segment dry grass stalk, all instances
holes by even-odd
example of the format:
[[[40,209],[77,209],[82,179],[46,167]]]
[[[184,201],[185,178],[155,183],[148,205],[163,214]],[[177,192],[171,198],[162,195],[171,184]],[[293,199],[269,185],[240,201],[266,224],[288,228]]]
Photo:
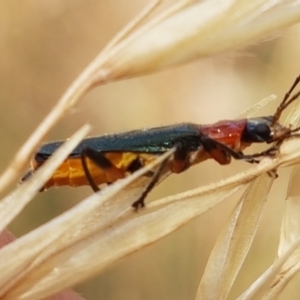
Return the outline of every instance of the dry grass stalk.
[[[263,160],[259,165],[233,177],[211,185],[157,201],[138,214],[130,210],[130,205],[146,184],[145,179],[138,179],[146,169],[109,187],[98,194],[91,196],[74,208],[1,250],[0,268],[2,272],[0,280],[2,299],[36,299],[45,297],[82,281],[102,271],[117,260],[165,236],[222,201],[238,189],[243,188],[256,177],[282,165],[298,164],[300,157],[300,139],[296,138],[283,144],[277,158]],[[20,172],[39,143],[64,114],[80,100],[91,88],[106,82],[151,72],[213,54],[246,45],[296,22],[300,19],[300,1],[223,1],[221,5],[216,1],[181,1],[167,11],[140,26],[144,17],[151,13],[152,7],[125,30],[95,59],[70,87],[20,151],[0,180],[0,186],[2,190],[11,182],[20,176]],[[211,290],[215,291],[217,297],[226,298],[247,253],[255,232],[271,180],[264,175],[249,186],[242,201],[238,204],[228,224],[229,229],[222,233],[211,258],[197,296],[206,299],[211,298]],[[240,299],[251,299],[258,295],[265,295],[266,299],[277,296],[286,284],[299,268],[298,262],[299,244],[299,219],[295,214],[298,204],[294,197],[289,197],[277,261],[273,265]],[[45,181],[48,173],[52,172],[75,144],[69,144],[63,151],[65,156],[56,155],[50,163],[32,181],[15,191],[3,201],[1,213],[9,217],[2,220],[2,228],[18,213]],[[86,133],[84,129],[72,142],[76,143]],[[20,201],[21,205],[12,212],[12,205]],[[250,200],[254,197],[260,205],[255,205]],[[153,164],[157,164],[166,157],[161,157]],[[289,221],[292,213],[293,223]],[[221,264],[222,272],[217,269]]]

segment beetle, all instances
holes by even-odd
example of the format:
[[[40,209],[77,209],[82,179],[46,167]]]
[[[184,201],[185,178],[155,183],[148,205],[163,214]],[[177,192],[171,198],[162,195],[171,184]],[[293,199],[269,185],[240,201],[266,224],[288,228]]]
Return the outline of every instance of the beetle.
[[[213,124],[203,125],[191,123],[186,123],[133,131],[95,137],[86,138],[76,147],[46,183],[42,190],[45,190],[53,186],[61,186],[66,185],[74,187],[85,185],[90,185],[94,192],[100,191],[98,185],[105,184],[110,184],[129,175],[153,161],[158,156],[174,148],[176,149],[172,157],[166,161],[151,175],[152,179],[149,185],[138,199],[132,204],[136,210],[144,206],[144,199],[157,182],[162,174],[167,172],[180,173],[186,170],[191,166],[210,158],[222,165],[230,164],[231,158],[244,160],[251,163],[258,163],[256,158],[268,155],[274,155],[281,142],[290,136],[299,128],[292,129],[279,123],[279,119],[283,110],[299,97],[300,92],[291,95],[293,91],[300,81],[300,74],[285,95],[280,105],[273,116],[266,116],[254,118],[235,120],[224,120]],[[20,181],[23,182],[30,178],[39,167],[62,145],[63,140],[42,145],[35,155],[31,162],[31,168]],[[245,155],[242,151],[253,143],[275,143],[275,145],[262,152],[251,155]]]

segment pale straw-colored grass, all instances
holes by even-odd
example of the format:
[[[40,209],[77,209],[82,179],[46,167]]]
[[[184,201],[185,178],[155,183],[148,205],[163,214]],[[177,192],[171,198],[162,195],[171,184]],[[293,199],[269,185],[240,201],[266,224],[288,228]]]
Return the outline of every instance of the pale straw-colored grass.
[[[131,209],[131,204],[139,195],[149,180],[140,176],[172,155],[172,151],[162,156],[150,166],[124,179],[89,197],[73,208],[0,250],[0,299],[37,299],[44,298],[81,282],[101,272],[123,257],[162,238],[219,203],[238,190],[244,188],[244,193],[231,215],[226,228],[222,231],[209,260],[198,290],[197,299],[227,299],[253,240],[264,205],[273,180],[265,173],[281,166],[298,165],[300,158],[300,138],[294,138],[285,142],[275,158],[265,158],[258,166],[253,166],[246,171],[216,183],[150,203],[146,208],[137,213]],[[269,1],[264,0],[244,1],[215,1],[179,1],[167,10],[151,18],[152,11],[161,1],[154,2],[131,24],[117,36],[81,74],[68,89],[49,114],[16,155],[13,161],[0,179],[0,188],[3,190],[20,176],[32,153],[57,122],[93,87],[117,80],[154,72],[203,57],[234,49],[256,42],[300,20],[300,1],[293,0]],[[294,168],[288,192],[277,259],[272,266],[247,289],[240,299],[275,299],[299,268],[300,225],[297,166]],[[37,192],[53,171],[87,132],[89,128],[85,127],[72,138],[64,146],[33,178],[4,198],[1,204],[1,229],[8,225]],[[299,116],[289,116],[289,123],[294,124]]]

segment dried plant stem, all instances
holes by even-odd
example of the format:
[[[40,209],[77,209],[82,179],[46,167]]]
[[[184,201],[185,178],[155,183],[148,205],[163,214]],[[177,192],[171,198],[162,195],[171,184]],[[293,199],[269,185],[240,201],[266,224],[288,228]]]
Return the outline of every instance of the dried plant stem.
[[[19,176],[24,167],[28,162],[31,155],[48,133],[54,126],[64,115],[71,107],[75,105],[78,101],[93,85],[92,77],[95,72],[94,64],[91,64],[74,82],[54,107],[28,139],[14,157],[12,161],[0,178],[0,193],[3,192],[12,181],[16,180]]]
[[[248,187],[243,197],[232,213],[229,221],[221,233],[211,254],[199,287],[197,295],[197,299],[227,299],[229,293],[248,252],[252,243],[268,194],[272,184],[272,179],[266,174],[255,179]]]
[[[114,47],[115,47],[117,43],[121,42],[124,39],[146,18],[164,1],[162,0],[154,0],[134,19],[121,30],[107,45],[103,50],[101,54],[104,55]]]
[[[153,2],[148,8],[125,28],[120,34],[116,36],[104,51],[97,56],[91,63],[79,76],[67,90],[65,94],[61,98],[54,107],[28,139],[16,154],[7,168],[0,178],[0,193],[4,191],[12,181],[16,180],[34,151],[52,128],[64,115],[68,110],[72,107],[92,88],[96,85],[103,83],[108,79],[106,73],[101,71],[101,66],[111,54],[109,50],[114,46],[138,25],[141,20],[145,18],[160,2],[160,0]]]
[[[277,274],[279,274],[282,267],[295,251],[299,251],[300,243],[300,239],[298,239],[286,250],[287,251],[281,255],[258,279],[241,295],[236,299],[241,300],[245,300],[266,299],[262,297],[266,294],[266,288],[270,287],[273,281]],[[269,292],[272,291],[272,287],[271,287]],[[274,298],[266,298],[269,299],[275,299]]]
[[[65,158],[84,137],[90,131],[90,126],[86,125],[79,130],[69,139],[67,141],[37,172],[38,174],[26,183],[25,183],[6,197],[0,202],[0,231],[2,231],[20,212],[25,206],[34,196],[41,188],[46,181],[60,164],[62,163]]]

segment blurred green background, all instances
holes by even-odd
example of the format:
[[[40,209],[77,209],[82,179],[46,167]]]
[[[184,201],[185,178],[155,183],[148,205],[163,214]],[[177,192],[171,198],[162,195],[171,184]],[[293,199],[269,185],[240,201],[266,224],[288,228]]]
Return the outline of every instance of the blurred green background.
[[[213,58],[200,60],[191,64],[140,78],[110,84],[94,89],[59,123],[49,136],[49,140],[66,138],[87,121],[93,125],[92,135],[116,132],[188,121],[198,123],[211,123],[223,119],[231,119],[256,102],[271,94],[278,94],[278,102],[300,72],[299,45],[299,26],[295,26],[286,31],[279,33],[278,37],[238,51]],[[46,115],[70,84],[116,33],[149,2],[120,0],[102,1],[89,0],[85,1],[0,1],[0,109],[1,171],[5,168],[18,149]],[[210,252],[236,201],[237,195],[160,241],[118,263],[106,272],[76,288],[86,299],[129,300],[142,299],[193,299]],[[264,213],[258,233],[232,294],[233,298],[237,296],[271,264],[275,257],[288,174],[288,170],[280,170]],[[87,187],[73,189],[65,187],[39,194],[10,227],[14,234],[20,236],[66,210],[92,191]],[[151,194],[150,198],[154,199],[202,185],[224,178],[250,166],[242,162],[233,162],[230,166],[223,167],[210,160],[193,168],[184,174],[171,176]],[[281,299],[298,299],[299,276],[287,288]],[[277,103],[267,107],[261,114],[273,114]]]

